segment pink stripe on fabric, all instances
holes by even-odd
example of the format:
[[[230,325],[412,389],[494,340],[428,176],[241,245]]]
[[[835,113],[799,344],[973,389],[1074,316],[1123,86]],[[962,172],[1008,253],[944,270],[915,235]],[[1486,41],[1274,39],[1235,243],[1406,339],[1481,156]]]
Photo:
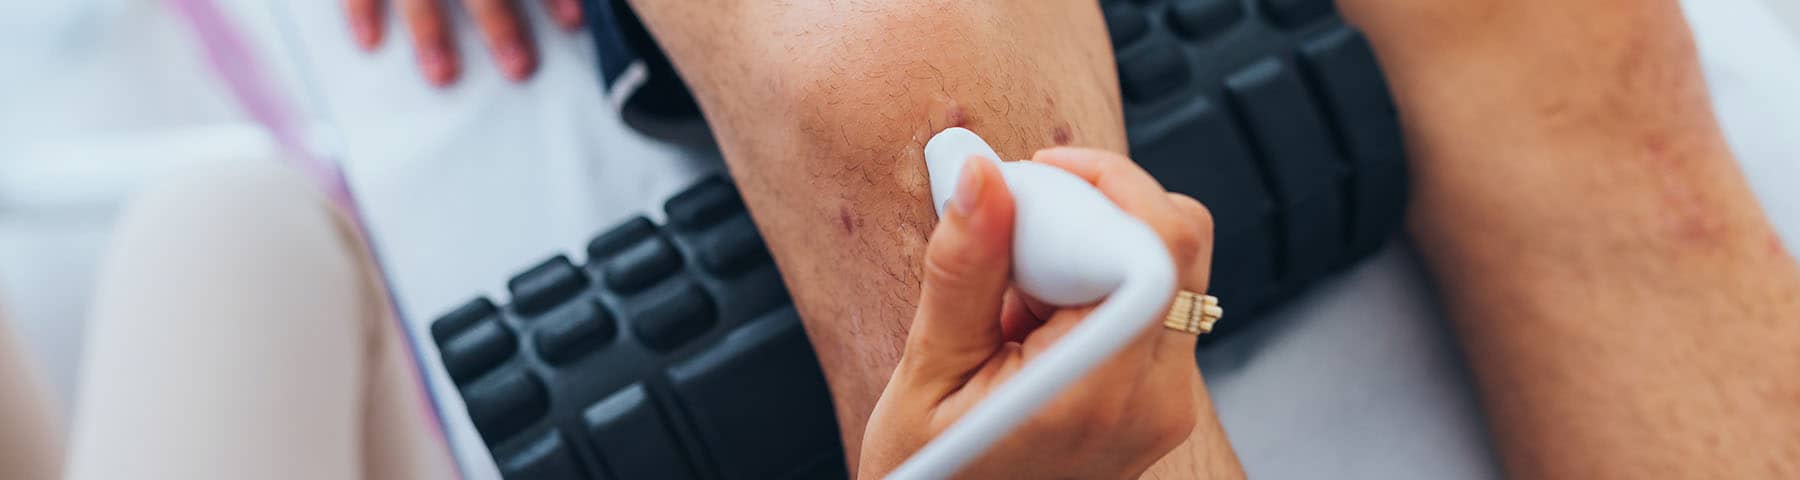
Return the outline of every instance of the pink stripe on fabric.
[[[238,103],[273,136],[284,157],[314,179],[330,200],[350,218],[372,256],[375,268],[384,283],[388,277],[378,251],[375,247],[339,163],[319,155],[310,148],[297,115],[257,63],[249,42],[234,28],[213,0],[165,0],[166,4],[183,17],[196,35],[212,69],[227,86]],[[423,410],[435,421],[429,422],[435,436],[448,446],[441,413],[436,407],[435,397],[438,393],[426,381],[419,367],[424,364],[421,348],[413,339],[403,317],[389,294],[389,309],[405,339],[413,360],[413,377],[423,393],[418,399]]]
[[[347,209],[351,207],[348,188],[336,163],[318,156],[307,146],[305,135],[294,112],[260,68],[249,45],[230,23],[212,0],[165,0],[167,4],[185,18],[206,53],[210,66],[231,91],[236,100],[256,122],[264,126],[274,138],[285,157],[319,182],[334,202]]]

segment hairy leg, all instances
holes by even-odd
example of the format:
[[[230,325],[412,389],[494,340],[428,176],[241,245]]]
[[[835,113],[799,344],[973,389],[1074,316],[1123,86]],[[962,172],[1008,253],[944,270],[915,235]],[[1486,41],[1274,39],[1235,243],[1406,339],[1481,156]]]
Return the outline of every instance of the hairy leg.
[[[1026,18],[1013,17],[996,2],[804,2],[790,7],[774,2],[721,0],[693,2],[638,2],[637,8],[697,95],[750,208],[790,285],[829,380],[846,430],[859,430],[895,363],[916,301],[921,252],[934,222],[922,154],[923,143],[939,129],[962,125],[987,136],[1005,157],[1023,158],[1063,136],[1066,142],[1123,150],[1123,124],[1103,26],[1093,2],[1062,2]]]
[[[753,214],[788,282],[830,383],[850,459],[855,459],[864,424],[896,362],[915,306],[923,246],[934,223],[922,154],[923,143],[943,127],[964,126],[984,135],[1005,158],[1021,159],[1046,146],[1079,145],[1123,152],[1126,148],[1117,82],[1107,35],[1097,3],[1091,0],[937,0],[790,2],[743,0],[667,1],[639,0],[632,2],[698,98]],[[1225,445],[1215,425],[1196,429],[1219,435],[1214,444]],[[1216,424],[1209,407],[1202,424]]]
[[[1490,0],[1442,1],[1340,0],[1347,13],[1367,30],[1394,85],[1413,151],[1415,179],[1410,230],[1443,289],[1481,391],[1504,463],[1512,475],[1527,478],[1631,478],[1662,477],[1793,478],[1800,473],[1800,271],[1764,219],[1713,119],[1690,34],[1674,0]]]

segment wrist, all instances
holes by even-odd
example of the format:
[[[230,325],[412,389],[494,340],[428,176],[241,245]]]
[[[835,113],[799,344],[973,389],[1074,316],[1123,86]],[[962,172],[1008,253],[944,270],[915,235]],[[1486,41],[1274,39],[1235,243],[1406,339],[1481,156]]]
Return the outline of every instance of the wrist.
[[[1196,403],[1197,413],[1194,426],[1187,439],[1159,459],[1138,477],[1142,480],[1243,480],[1246,475],[1223,427],[1213,408],[1209,394],[1199,381],[1193,386]]]

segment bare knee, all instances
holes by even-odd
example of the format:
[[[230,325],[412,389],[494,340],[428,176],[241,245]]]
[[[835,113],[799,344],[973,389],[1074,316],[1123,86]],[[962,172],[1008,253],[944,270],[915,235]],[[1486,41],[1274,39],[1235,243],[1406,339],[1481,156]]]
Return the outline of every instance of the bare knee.
[[[173,310],[214,306],[263,304],[273,308],[361,304],[366,295],[356,248],[346,226],[305,176],[272,161],[242,161],[203,166],[156,180],[130,200],[113,233],[111,250],[103,270],[96,314],[98,321],[123,321],[145,316],[153,305]],[[108,308],[122,304],[135,306],[133,311]],[[220,302],[224,296],[243,301]],[[251,311],[247,319],[264,317]]]

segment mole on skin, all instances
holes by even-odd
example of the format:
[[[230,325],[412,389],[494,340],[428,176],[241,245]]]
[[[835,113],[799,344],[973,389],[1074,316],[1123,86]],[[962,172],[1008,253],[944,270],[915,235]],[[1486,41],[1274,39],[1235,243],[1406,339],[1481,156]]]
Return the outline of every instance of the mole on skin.
[[[949,128],[962,127],[966,128],[968,121],[967,116],[961,105],[953,101],[946,106],[946,113],[947,125],[945,129]],[[937,132],[930,132],[934,134]]]

